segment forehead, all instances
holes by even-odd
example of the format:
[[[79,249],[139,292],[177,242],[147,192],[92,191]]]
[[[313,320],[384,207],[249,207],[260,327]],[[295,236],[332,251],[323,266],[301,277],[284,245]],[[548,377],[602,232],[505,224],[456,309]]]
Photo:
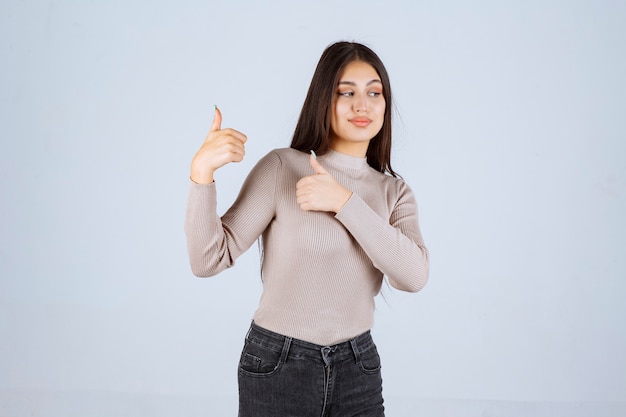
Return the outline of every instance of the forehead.
[[[368,81],[375,80],[380,80],[380,77],[377,72],[375,68],[370,64],[366,62],[362,61],[353,61],[348,64],[343,70],[339,78],[340,81],[349,81],[364,80]]]

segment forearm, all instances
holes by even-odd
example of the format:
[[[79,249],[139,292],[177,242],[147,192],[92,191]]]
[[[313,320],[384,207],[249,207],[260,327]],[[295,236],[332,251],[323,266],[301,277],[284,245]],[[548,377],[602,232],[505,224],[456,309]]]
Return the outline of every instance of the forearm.
[[[429,255],[425,246],[422,241],[417,222],[416,207],[413,215],[404,216],[393,224],[370,208],[358,195],[353,195],[336,217],[346,228],[361,246],[377,269],[387,276],[392,286],[402,291],[416,292],[423,288],[428,279]]]
[[[190,184],[185,220],[185,229],[190,266],[195,276],[206,277],[212,276],[231,266],[235,262],[229,251],[229,246],[225,243],[225,235],[221,221],[216,211],[216,195],[215,184],[200,185],[194,183]]]

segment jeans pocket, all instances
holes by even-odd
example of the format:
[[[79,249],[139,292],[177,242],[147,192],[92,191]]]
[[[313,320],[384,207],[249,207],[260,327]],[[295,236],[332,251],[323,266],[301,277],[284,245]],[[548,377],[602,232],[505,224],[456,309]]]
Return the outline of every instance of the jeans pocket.
[[[366,374],[370,375],[379,373],[381,369],[381,364],[380,357],[375,346],[372,346],[371,348],[363,352],[359,352],[359,356],[360,360],[358,364],[361,371]]]
[[[273,375],[280,369],[281,363],[280,361],[281,353],[270,349],[253,342],[249,341],[245,343],[241,356],[239,366],[239,371],[244,375],[259,377],[267,377]]]

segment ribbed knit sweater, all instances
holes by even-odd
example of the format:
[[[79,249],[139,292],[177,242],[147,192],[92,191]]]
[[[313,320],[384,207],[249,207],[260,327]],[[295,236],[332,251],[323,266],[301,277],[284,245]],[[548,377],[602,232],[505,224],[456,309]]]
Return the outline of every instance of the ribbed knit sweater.
[[[217,200],[215,183],[204,185],[191,183],[185,223],[189,256],[193,273],[198,276],[212,276],[234,265],[236,258],[245,251],[261,236],[263,249],[262,268],[263,289],[259,304],[253,318],[256,324],[271,331],[321,345],[332,345],[349,339],[368,330],[373,326],[375,305],[374,297],[379,293],[384,275],[392,286],[400,290],[413,292],[418,291],[426,284],[428,276],[428,253],[419,230],[417,206],[413,193],[404,181],[378,172],[368,165],[365,158],[358,158],[332,151],[318,157],[318,161],[337,182],[352,191],[352,195],[338,213],[303,211],[296,202],[296,184],[302,177],[314,174],[307,154],[290,148],[274,150],[261,159],[248,175],[236,200],[220,219],[216,209]]]

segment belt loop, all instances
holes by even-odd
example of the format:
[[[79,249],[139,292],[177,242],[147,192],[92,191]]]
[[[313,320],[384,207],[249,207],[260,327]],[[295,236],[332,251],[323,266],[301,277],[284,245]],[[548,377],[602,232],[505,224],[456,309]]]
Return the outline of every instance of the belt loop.
[[[356,338],[352,338],[354,339],[350,339],[350,343],[355,359],[356,363],[360,363],[360,359],[359,350],[357,345]]]
[[[285,337],[285,338],[281,355],[280,360],[280,362],[285,363],[287,359],[289,350],[290,350],[290,346],[292,341],[292,337]]]

